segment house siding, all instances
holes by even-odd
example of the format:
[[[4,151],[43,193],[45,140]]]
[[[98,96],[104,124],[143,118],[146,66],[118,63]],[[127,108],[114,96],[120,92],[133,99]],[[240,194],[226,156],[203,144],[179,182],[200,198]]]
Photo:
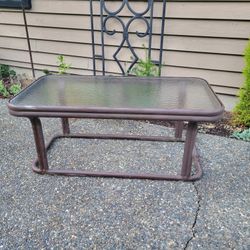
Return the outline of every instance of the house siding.
[[[167,6],[162,73],[163,76],[191,76],[205,78],[211,85],[217,94],[235,96],[243,82],[241,71],[244,66],[243,57],[244,48],[250,35],[250,1],[168,1]],[[57,71],[57,54],[63,54],[67,63],[71,64],[70,73],[79,74],[92,74],[92,59],[89,14],[89,2],[81,0],[32,0],[32,9],[27,11],[27,23],[28,23],[34,62],[37,76],[41,75],[43,69]],[[22,13],[18,10],[8,9],[0,9],[0,63],[5,63],[17,68],[21,72],[26,72],[31,76],[29,56]],[[114,74],[118,72],[118,68],[112,63],[112,52],[119,42],[115,39],[110,39],[106,54],[109,61],[107,65],[108,72]],[[143,57],[144,53],[142,46],[143,41],[134,37],[132,45],[136,47],[139,54]],[[159,40],[156,28],[154,40],[156,54]],[[137,1],[133,3],[137,9],[144,3]],[[112,9],[119,5],[119,1],[112,1]],[[129,16],[129,12],[125,10],[121,15]],[[160,26],[160,20],[156,18],[156,27]],[[155,9],[160,8],[161,4],[157,1]],[[98,1],[96,1],[96,14],[97,12]]]

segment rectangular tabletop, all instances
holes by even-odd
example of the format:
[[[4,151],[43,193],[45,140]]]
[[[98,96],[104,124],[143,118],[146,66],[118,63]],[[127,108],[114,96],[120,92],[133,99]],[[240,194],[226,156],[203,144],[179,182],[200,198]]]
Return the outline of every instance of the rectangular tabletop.
[[[205,116],[210,117],[222,114],[224,107],[205,80],[197,78],[183,77],[166,77],[154,78],[99,76],[48,75],[40,78],[32,83],[32,84],[21,92],[9,102],[9,108],[14,115],[18,112],[26,112],[27,115],[30,112],[60,112],[86,113],[121,114],[145,114],[162,115]]]

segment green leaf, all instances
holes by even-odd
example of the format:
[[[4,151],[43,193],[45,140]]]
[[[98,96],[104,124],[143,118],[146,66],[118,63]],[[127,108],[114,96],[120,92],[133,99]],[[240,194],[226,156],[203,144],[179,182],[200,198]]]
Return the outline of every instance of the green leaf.
[[[6,98],[7,97],[9,96],[9,93],[7,89],[4,85],[3,81],[1,79],[0,82],[0,95],[1,95]]]
[[[9,87],[9,92],[13,95],[14,95],[18,94],[21,90],[21,84],[12,84],[10,88]]]
[[[246,129],[242,131],[237,131],[233,133],[231,137],[234,138],[241,140],[248,141],[250,142],[250,128],[249,128],[247,129]]]
[[[143,47],[145,50],[145,59],[139,59],[136,65],[132,68],[131,73],[136,75],[137,76],[141,76],[150,77],[159,76],[159,67],[157,67],[152,61],[148,56],[147,50],[144,44]]]

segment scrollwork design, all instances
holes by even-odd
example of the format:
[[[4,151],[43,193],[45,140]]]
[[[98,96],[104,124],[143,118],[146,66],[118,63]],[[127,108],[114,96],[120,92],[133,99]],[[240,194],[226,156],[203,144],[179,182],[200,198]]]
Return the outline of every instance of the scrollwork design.
[[[124,75],[129,72],[138,60],[139,59],[134,49],[131,44],[129,37],[129,30],[132,24],[137,20],[142,20],[145,25],[145,31],[136,30],[135,33],[139,38],[142,38],[151,35],[151,23],[148,21],[150,20],[143,15],[147,14],[153,7],[153,0],[148,0],[146,9],[141,12],[134,11],[130,4],[128,0],[123,0],[121,6],[115,11],[109,11],[105,3],[105,0],[100,0],[101,5],[102,21],[102,32],[106,33],[106,34],[111,36],[119,32],[115,29],[112,30],[108,29],[108,23],[112,23],[111,20],[117,20],[121,26],[121,31],[123,35],[122,41],[120,43],[117,49],[113,55],[113,57],[116,62]],[[120,62],[117,57],[119,53],[125,44],[126,43],[133,56],[133,60],[128,69],[126,73]],[[118,14],[123,10],[126,5],[128,9],[133,15],[126,24]],[[152,14],[150,11],[150,15]]]
[[[128,8],[132,14],[136,17],[142,16],[146,14],[152,7],[153,3],[153,0],[148,0],[147,8],[143,11],[142,12],[138,12],[134,11],[130,5],[128,0],[125,0],[126,3]]]
[[[127,0],[123,0],[121,6],[117,9],[119,10],[113,11],[111,11],[107,9],[105,2],[105,0],[101,0],[101,5],[102,5],[105,12],[109,15],[115,16],[116,15],[120,13],[126,4]]]
[[[124,22],[117,16],[109,15],[110,16],[106,16],[103,21],[103,31],[109,35],[113,35],[118,32],[114,29],[111,31],[112,30],[108,30],[107,26],[107,22],[110,20],[114,19],[118,21],[121,25],[122,26],[122,30],[125,31],[126,29]]]
[[[150,30],[150,26],[149,22],[145,17],[141,16],[137,17],[134,17],[130,19],[126,26],[126,30],[129,34],[129,28],[132,23],[136,20],[141,20],[145,23],[146,27],[146,28],[145,32],[141,32],[137,31],[135,32],[137,36],[141,38],[146,36],[149,35]]]

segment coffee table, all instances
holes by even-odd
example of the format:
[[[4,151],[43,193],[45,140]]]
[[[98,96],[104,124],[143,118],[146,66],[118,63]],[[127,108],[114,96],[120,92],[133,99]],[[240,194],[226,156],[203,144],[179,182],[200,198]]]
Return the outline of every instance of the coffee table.
[[[30,85],[9,101],[8,106],[11,115],[29,118],[32,125],[37,153],[37,158],[33,165],[33,171],[42,174],[56,174],[72,176],[91,176],[169,180],[178,180],[191,181],[201,178],[202,170],[195,145],[197,130],[197,123],[204,121],[216,121],[222,117],[224,109],[223,105],[205,80],[199,78],[183,77],[166,77],[152,78],[130,77],[96,76],[52,75],[47,75],[36,80]],[[181,169],[179,175],[137,173],[127,173],[63,169],[49,169],[47,157],[47,151],[54,140],[60,138],[85,138],[140,140],[185,142]],[[167,120],[176,122],[175,137],[127,135],[99,134],[71,134],[68,118],[122,119],[143,120]],[[50,117],[61,118],[62,122],[63,133],[56,135],[45,145],[40,117]],[[187,122],[187,128],[185,140],[182,139],[183,122]],[[196,169],[195,174],[191,175],[192,161]]]

